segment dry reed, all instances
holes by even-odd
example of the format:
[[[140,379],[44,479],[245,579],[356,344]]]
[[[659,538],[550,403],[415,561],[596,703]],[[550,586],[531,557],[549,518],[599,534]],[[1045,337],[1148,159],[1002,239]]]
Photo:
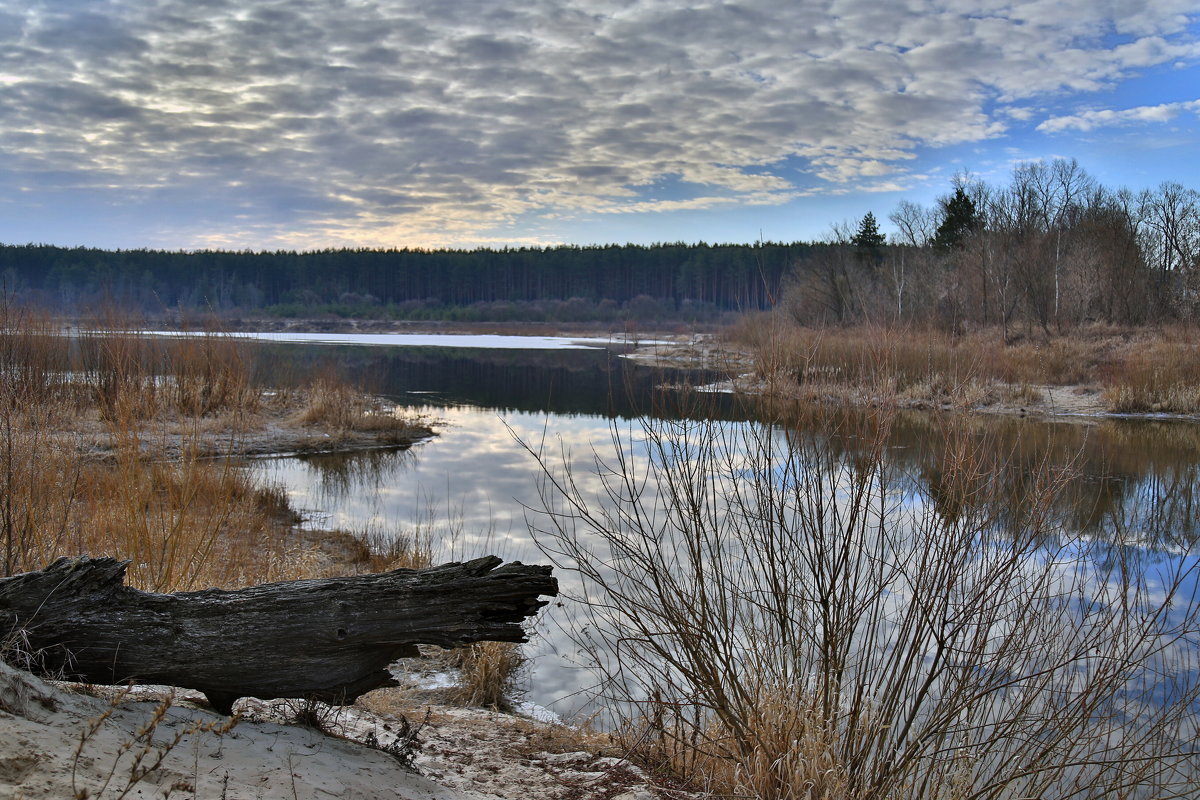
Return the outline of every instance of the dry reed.
[[[521,646],[515,642],[478,642],[451,651],[451,664],[459,670],[459,682],[450,692],[451,702],[502,711],[511,711],[513,700],[517,693],[517,681],[526,662]]]
[[[767,390],[778,394],[878,401],[897,399],[941,405],[971,407],[996,402],[1035,403],[1040,397],[1038,386],[1099,386],[1108,410],[1121,413],[1158,412],[1200,414],[1200,353],[1194,329],[1184,327],[1147,329],[1079,328],[1056,338],[1005,340],[1000,330],[984,329],[955,336],[942,330],[861,325],[847,328],[809,328],[796,325],[777,312],[745,316],[725,334],[733,346],[750,352],[756,374]]]
[[[70,337],[50,317],[0,303],[0,476],[0,567],[5,575],[41,567],[60,554],[101,553],[131,560],[130,584],[161,592],[210,586],[232,587],[309,575],[321,559],[293,528],[296,518],[278,487],[260,485],[234,458],[263,405],[245,343],[211,330],[182,339],[155,339],[137,335],[138,323],[110,312]],[[373,415],[362,396],[346,387],[322,386],[329,399],[348,398],[354,422]],[[395,429],[411,422],[391,417]],[[398,560],[400,552],[382,556]]]

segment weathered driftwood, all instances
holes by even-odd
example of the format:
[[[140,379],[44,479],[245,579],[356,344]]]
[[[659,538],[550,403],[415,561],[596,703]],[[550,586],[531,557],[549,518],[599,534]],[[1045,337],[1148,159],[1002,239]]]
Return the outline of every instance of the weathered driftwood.
[[[344,704],[372,689],[396,684],[385,667],[397,658],[415,654],[417,643],[452,647],[479,641],[526,641],[521,622],[547,603],[538,596],[558,594],[550,566],[507,564],[494,556],[418,570],[401,569],[386,573],[266,584],[234,591],[210,590],[171,594],[146,593],[123,585],[127,561],[62,557],[43,570],[0,579],[0,639],[19,630],[40,671],[51,676],[100,684],[132,682],[174,685],[201,690],[215,708],[228,714],[237,697],[311,697]]]

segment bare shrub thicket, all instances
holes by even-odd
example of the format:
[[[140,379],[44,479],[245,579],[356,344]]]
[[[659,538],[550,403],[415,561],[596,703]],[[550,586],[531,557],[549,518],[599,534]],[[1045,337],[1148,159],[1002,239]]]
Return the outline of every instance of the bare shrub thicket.
[[[1033,467],[1014,498],[994,444],[948,426],[939,433],[947,442],[936,482],[925,482],[888,464],[886,412],[863,422],[831,412],[803,425],[650,420],[636,436],[618,433],[587,475],[545,452],[535,453],[543,470],[544,513],[531,522],[543,551],[579,579],[574,599],[584,617],[575,642],[602,677],[602,698],[616,714],[615,728],[635,754],[688,785],[725,795],[769,799],[1193,797],[1198,788],[1196,638],[1200,631],[1196,544],[1186,538],[1151,546],[1126,529],[1080,535],[1067,525],[1056,500],[1074,477],[1068,468]],[[860,444],[850,451],[831,446],[824,432],[839,428]]]

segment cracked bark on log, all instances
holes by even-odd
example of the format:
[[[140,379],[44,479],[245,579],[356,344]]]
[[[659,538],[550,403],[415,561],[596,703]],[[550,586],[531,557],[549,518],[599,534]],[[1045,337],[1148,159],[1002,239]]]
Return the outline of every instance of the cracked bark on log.
[[[415,654],[418,643],[453,647],[480,641],[527,641],[521,623],[549,602],[538,597],[558,595],[550,566],[506,564],[491,556],[460,563],[358,576],[270,583],[232,591],[214,589],[172,594],[147,593],[123,585],[127,563],[111,558],[61,558],[42,570],[0,579],[0,638],[20,630],[41,674],[99,684],[134,682],[182,686],[204,692],[213,707],[227,714],[238,697],[309,697],[346,704],[371,689],[395,684],[386,666],[397,658]]]

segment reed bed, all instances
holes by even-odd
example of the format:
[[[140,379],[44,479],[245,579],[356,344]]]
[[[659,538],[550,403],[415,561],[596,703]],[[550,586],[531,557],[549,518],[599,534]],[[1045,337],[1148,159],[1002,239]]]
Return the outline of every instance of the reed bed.
[[[153,591],[187,590],[208,586],[235,587],[279,579],[305,577],[329,565],[312,541],[293,528],[297,518],[278,487],[259,484],[236,460],[246,438],[260,424],[268,405],[294,403],[291,416],[308,414],[307,424],[386,428],[411,436],[418,430],[410,420],[381,413],[360,393],[331,381],[318,382],[302,398],[294,391],[265,396],[256,379],[248,344],[211,330],[190,338],[158,339],[136,335],[137,321],[109,313],[68,337],[59,322],[31,310],[0,304],[0,517],[0,566],[4,575],[39,568],[60,555],[103,554],[130,560],[129,583]],[[336,402],[345,402],[344,418],[332,419]],[[399,561],[402,554],[394,551],[374,560]]]
[[[984,329],[957,335],[940,330],[863,325],[843,328],[812,328],[796,325],[779,313],[746,315],[726,332],[728,342],[750,354],[755,374],[767,391],[781,394],[912,401],[967,407],[998,403],[1035,403],[1041,399],[1041,387],[1083,387],[1099,391],[1108,410],[1117,413],[1158,412],[1200,414],[1200,331],[1184,326],[1137,330],[1095,325],[1052,338],[1004,338],[1000,330]]]

